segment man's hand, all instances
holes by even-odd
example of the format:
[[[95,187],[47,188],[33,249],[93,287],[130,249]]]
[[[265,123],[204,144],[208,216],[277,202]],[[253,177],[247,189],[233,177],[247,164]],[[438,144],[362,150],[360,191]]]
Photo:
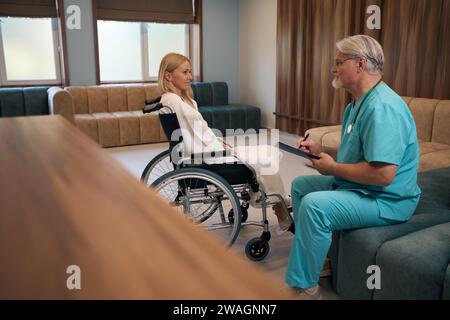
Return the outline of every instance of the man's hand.
[[[316,169],[323,175],[335,175],[335,170],[336,162],[331,156],[326,153],[321,152],[320,155],[321,159],[317,159],[311,158],[311,160],[315,168]]]
[[[310,140],[306,140],[300,139],[297,144],[299,149],[304,151],[318,154],[321,152],[322,152],[320,145],[315,142],[316,141]]]

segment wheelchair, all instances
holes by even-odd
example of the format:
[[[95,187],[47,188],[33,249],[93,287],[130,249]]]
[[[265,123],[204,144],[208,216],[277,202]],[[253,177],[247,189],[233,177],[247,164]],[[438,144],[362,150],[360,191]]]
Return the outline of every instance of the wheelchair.
[[[228,151],[205,154],[193,154],[188,157],[184,156],[182,136],[176,137],[176,130],[180,128],[176,114],[172,109],[170,113],[158,113],[164,133],[169,141],[169,149],[162,152],[152,159],[146,166],[141,177],[141,181],[158,192],[158,194],[167,200],[178,212],[197,224],[216,233],[225,240],[227,247],[231,247],[236,240],[242,227],[248,225],[258,226],[263,228],[262,234],[248,241],[245,247],[245,254],[250,260],[261,261],[267,256],[270,250],[269,241],[271,237],[267,215],[267,208],[279,203],[289,212],[286,204],[282,196],[278,194],[267,194],[262,183],[257,182],[255,169]],[[248,221],[248,210],[250,206],[262,209],[262,221]],[[148,113],[158,111],[163,108],[171,108],[161,104],[158,99],[143,108],[143,113]],[[213,163],[222,157],[229,159],[234,156],[234,163]]]

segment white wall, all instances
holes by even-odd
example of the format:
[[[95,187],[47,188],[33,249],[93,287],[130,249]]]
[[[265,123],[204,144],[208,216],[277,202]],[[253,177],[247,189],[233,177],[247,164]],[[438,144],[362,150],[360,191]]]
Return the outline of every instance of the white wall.
[[[222,81],[227,82],[229,90],[229,103],[236,103],[240,101],[239,52],[239,0],[203,0],[203,81],[207,82],[214,81]]]
[[[275,128],[275,117],[272,113],[275,111],[276,95],[276,34],[277,0],[240,0],[240,93],[241,103],[244,103],[260,107],[262,112],[262,126],[269,128]]]

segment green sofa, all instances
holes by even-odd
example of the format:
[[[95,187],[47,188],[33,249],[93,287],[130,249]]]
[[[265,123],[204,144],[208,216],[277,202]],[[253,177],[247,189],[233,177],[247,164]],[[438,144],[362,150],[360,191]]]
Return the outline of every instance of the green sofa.
[[[261,111],[258,107],[242,104],[230,104],[228,100],[228,85],[224,82],[199,82],[192,84],[193,94],[198,106],[199,111],[210,127],[220,130],[223,136],[234,134],[234,130],[240,129],[246,131],[253,130],[257,132],[261,126]]]
[[[48,97],[47,93],[48,87],[31,87],[29,88],[0,88],[0,117],[6,117],[25,116],[34,115],[48,115],[49,113]]]
[[[348,230],[334,233],[329,255],[333,274],[333,286],[341,299],[450,299],[450,167],[423,172],[418,175],[418,183],[422,190],[421,200],[412,218],[407,222],[389,226]],[[372,272],[366,273],[369,265],[377,265],[380,269],[381,289],[367,289],[367,281]]]

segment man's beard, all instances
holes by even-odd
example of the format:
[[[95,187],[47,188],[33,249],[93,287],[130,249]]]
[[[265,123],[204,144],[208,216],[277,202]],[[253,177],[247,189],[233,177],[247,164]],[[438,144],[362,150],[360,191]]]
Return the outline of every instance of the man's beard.
[[[332,82],[332,84],[333,88],[338,89],[343,88],[343,84],[340,80],[339,78],[334,78]]]

